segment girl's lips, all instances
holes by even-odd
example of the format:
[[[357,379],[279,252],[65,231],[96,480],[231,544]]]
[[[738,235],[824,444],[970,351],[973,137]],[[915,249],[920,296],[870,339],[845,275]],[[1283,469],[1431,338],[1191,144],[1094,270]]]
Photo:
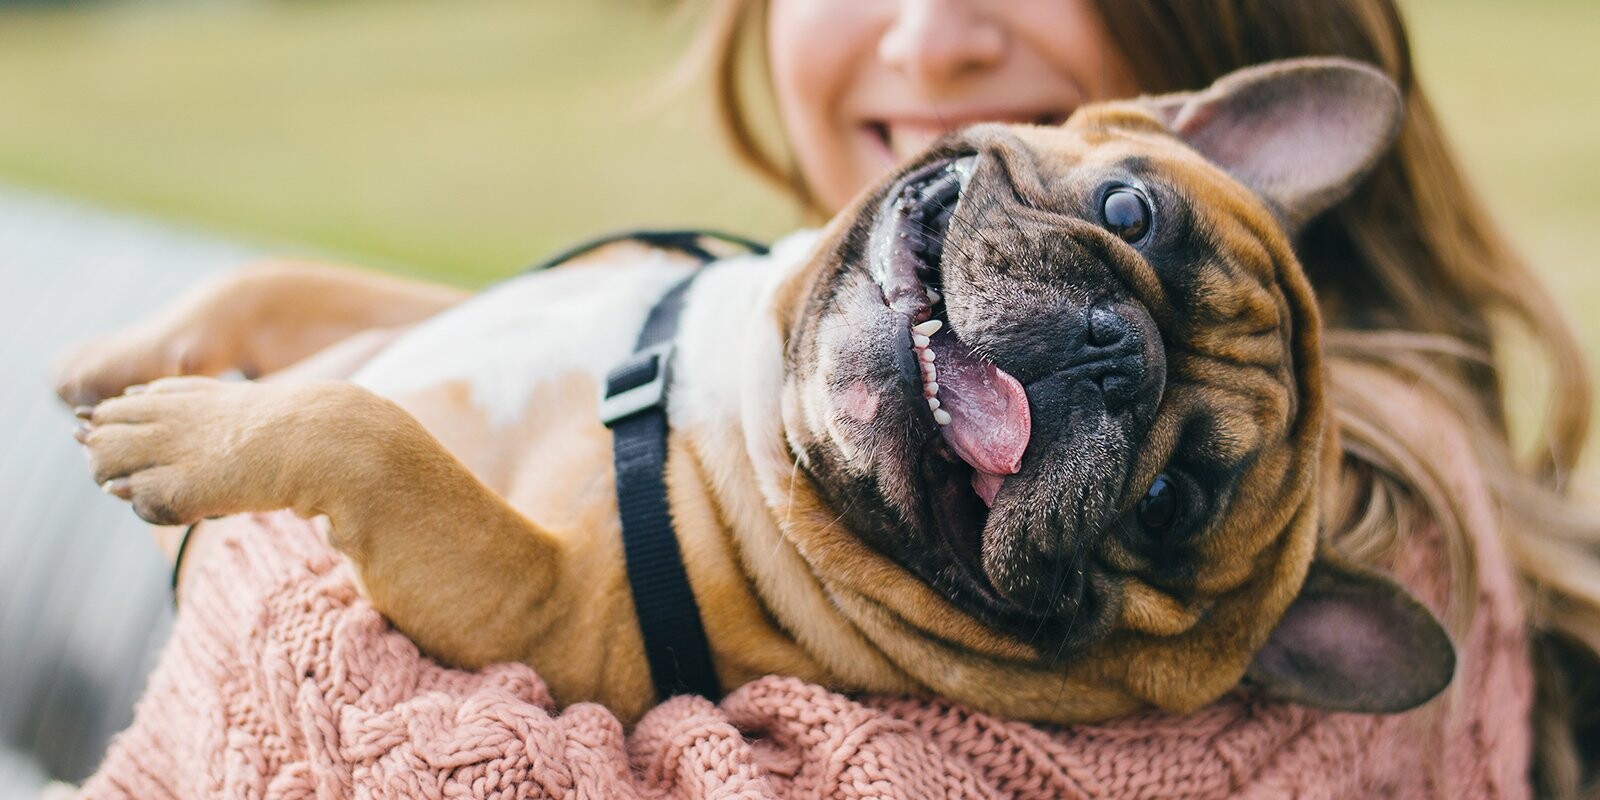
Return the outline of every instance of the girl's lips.
[[[910,121],[902,120],[879,123],[877,128],[887,147],[897,160],[904,160],[915,154],[924,150],[937,139],[960,126],[924,121]]]
[[[865,135],[874,143],[886,166],[900,162],[922,151],[943,135],[966,126],[983,122],[1017,123],[1050,125],[1059,124],[1067,118],[1067,113],[1049,111],[1037,112],[996,111],[992,113],[970,113],[932,118],[922,117],[896,117],[868,120],[861,126]]]

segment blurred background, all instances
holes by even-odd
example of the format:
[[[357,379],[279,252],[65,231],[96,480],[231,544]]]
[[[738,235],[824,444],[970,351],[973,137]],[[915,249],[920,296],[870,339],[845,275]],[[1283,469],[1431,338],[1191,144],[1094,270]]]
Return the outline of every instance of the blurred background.
[[[44,364],[66,342],[128,321],[197,277],[259,254],[306,254],[480,287],[564,245],[600,232],[633,227],[699,226],[770,238],[796,226],[800,218],[784,200],[741,171],[721,147],[704,93],[668,85],[697,18],[672,4],[642,0],[260,0],[57,2],[0,2],[0,372],[0,533],[0,573],[45,559],[58,568],[119,547],[117,575],[100,575],[98,607],[71,586],[10,581],[0,594],[0,750],[0,796],[8,769],[22,781],[80,777],[98,761],[97,742],[122,725],[168,613],[147,588],[166,579],[138,525],[121,505],[95,494],[69,439],[69,415],[49,403]],[[1591,0],[1403,0],[1421,76],[1487,202],[1578,323],[1592,355],[1600,350],[1600,4]],[[1523,429],[1540,408],[1539,375],[1518,364],[1509,357]],[[79,639],[101,637],[106,648],[52,660],[42,627]],[[69,520],[78,554],[53,544],[38,519]],[[82,606],[64,626],[41,622],[62,604]],[[138,659],[115,655],[147,641]]]
[[[146,2],[113,4],[58,2],[10,7],[0,0],[0,182],[80,198],[269,246],[319,250],[360,262],[476,284],[509,274],[541,253],[596,231],[629,225],[709,224],[768,237],[795,226],[790,209],[725,158],[700,93],[670,94],[666,83],[696,20],[672,3],[643,0],[403,0]],[[1589,0],[1404,0],[1421,71],[1467,163],[1504,224],[1567,298],[1594,298],[1600,285],[1593,263],[1600,237],[1600,4]]]

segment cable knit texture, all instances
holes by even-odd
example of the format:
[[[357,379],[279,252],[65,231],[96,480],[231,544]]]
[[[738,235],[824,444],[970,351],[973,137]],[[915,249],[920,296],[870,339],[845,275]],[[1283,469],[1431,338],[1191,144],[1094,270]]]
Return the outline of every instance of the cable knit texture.
[[[189,581],[176,630],[135,717],[83,791],[89,798],[816,798],[1221,798],[1526,798],[1531,682],[1513,578],[1485,505],[1471,521],[1480,569],[1479,607],[1450,692],[1417,712],[1388,717],[1320,713],[1232,696],[1188,717],[1152,713],[1101,724],[1057,729],[1012,722],[925,699],[846,696],[793,679],[772,676],[741,687],[716,706],[701,698],[679,697],[654,708],[630,733],[604,708],[585,703],[557,710],[539,677],[525,665],[499,665],[475,673],[449,669],[430,661],[361,599],[341,561],[307,523],[285,514],[258,516],[256,525],[216,529],[228,541]],[[1425,599],[1437,602],[1443,589],[1439,543],[1421,532],[1396,570]]]

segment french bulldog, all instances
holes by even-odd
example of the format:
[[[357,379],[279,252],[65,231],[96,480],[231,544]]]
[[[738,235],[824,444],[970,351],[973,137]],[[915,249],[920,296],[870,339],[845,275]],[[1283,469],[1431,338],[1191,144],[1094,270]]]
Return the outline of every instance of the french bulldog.
[[[1320,536],[1319,493],[1335,475],[1315,298],[1290,246],[1297,229],[1342,198],[1396,137],[1403,107],[1396,87],[1374,68],[1319,58],[1246,68],[1202,91],[1083,106],[1063,126],[979,125],[950,134],[865,193],[818,232],[791,235],[765,256],[731,256],[705,267],[687,295],[674,364],[666,477],[673,520],[722,686],[777,672],[851,691],[938,694],[987,712],[1053,724],[1097,720],[1149,707],[1188,712],[1238,687],[1320,708],[1393,713],[1428,701],[1450,682],[1455,652],[1436,618],[1389,578],[1340,558]],[[229,382],[196,376],[155,378],[193,367],[280,366],[308,354],[331,313],[387,325],[405,303],[382,278],[294,270],[208,290],[132,334],[94,344],[65,361],[59,391],[73,401],[97,401],[80,431],[97,481],[159,526],[282,508],[319,521],[372,604],[432,657],[467,667],[514,659],[535,666],[559,702],[598,701],[631,720],[655,701],[620,545],[610,433],[596,412],[603,374],[626,356],[649,307],[695,265],[665,252],[619,244],[550,272],[517,277],[396,333],[355,346],[350,379]]]

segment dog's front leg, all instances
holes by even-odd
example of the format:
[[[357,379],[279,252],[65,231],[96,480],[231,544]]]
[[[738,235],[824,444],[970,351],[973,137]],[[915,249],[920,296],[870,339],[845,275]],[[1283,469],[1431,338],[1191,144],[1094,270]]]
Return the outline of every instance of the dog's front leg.
[[[179,525],[231,514],[289,509],[306,518],[325,514],[332,522],[331,542],[352,560],[373,603],[428,654],[465,667],[506,660],[527,661],[545,620],[573,599],[556,597],[562,565],[559,543],[482,484],[404,409],[355,385],[339,382],[269,385],[187,377],[158,380],[140,391],[95,406],[78,435],[89,451],[95,478],[108,492],[130,501],[140,517],[159,525]]]

